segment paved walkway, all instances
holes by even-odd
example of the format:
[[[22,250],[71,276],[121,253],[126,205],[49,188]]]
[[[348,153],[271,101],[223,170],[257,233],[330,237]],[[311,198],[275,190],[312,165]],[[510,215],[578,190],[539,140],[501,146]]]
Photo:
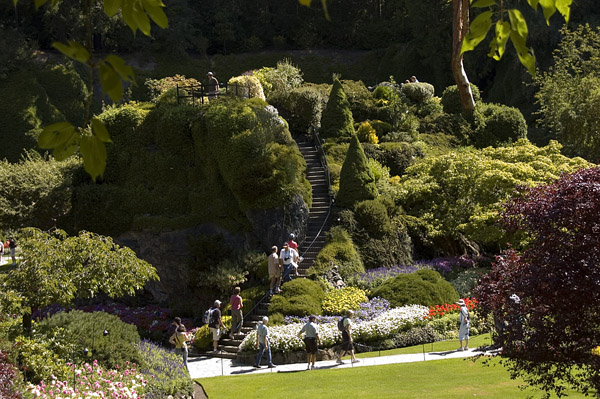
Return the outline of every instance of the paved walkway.
[[[252,373],[291,372],[306,371],[307,363],[300,363],[280,365],[271,369],[264,366],[260,369],[256,369],[251,366],[238,364],[229,359],[224,359],[203,357],[189,358],[188,365],[190,375],[192,379],[209,377],[222,376],[242,375]],[[340,365],[336,364],[335,360],[320,361],[316,362],[316,369],[344,368],[374,366],[389,364],[405,363],[445,359],[463,358],[472,357],[483,353],[475,349],[466,351],[456,351],[434,352],[374,357],[366,358],[359,358],[359,362],[352,364],[349,359],[344,359],[344,364]]]

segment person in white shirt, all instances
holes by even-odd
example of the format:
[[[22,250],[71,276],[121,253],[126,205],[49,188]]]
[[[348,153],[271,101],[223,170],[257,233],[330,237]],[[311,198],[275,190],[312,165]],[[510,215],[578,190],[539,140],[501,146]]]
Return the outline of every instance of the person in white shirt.
[[[287,242],[283,244],[283,246],[279,258],[280,263],[283,267],[283,282],[291,281],[292,277],[292,273],[296,274],[297,265],[298,259],[299,261],[299,256],[297,251],[289,247]]]
[[[459,338],[460,346],[457,351],[465,351],[469,350],[468,346],[469,338],[470,322],[468,309],[463,299],[460,299],[457,303],[460,307],[460,319]],[[466,342],[463,348],[463,340]]]

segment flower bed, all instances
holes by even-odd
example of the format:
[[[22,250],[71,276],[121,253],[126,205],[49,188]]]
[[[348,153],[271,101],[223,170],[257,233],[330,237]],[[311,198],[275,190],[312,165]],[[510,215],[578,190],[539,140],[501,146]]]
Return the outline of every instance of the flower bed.
[[[144,387],[147,383],[140,371],[136,369],[136,365],[132,363],[124,371],[114,370],[104,370],[95,362],[91,365],[87,363],[80,367],[72,364],[68,364],[71,368],[73,372],[73,378],[65,381],[62,381],[53,376],[51,380],[47,383],[42,381],[37,385],[30,385],[29,392],[36,398],[48,398],[81,397],[118,398],[129,399],[142,398]]]
[[[390,309],[390,303],[385,299],[376,297],[367,302],[360,303],[355,313],[353,320],[357,323],[374,319]],[[284,321],[285,324],[289,324],[300,323],[304,324],[308,322],[308,316],[303,317],[295,316],[285,316]],[[331,323],[335,323],[339,320],[340,316],[326,316],[316,315],[316,321],[318,324]]]
[[[458,313],[460,312],[460,305],[456,304],[450,304],[446,303],[441,305],[430,306],[428,315],[425,317],[428,319],[440,318],[447,314]],[[466,305],[469,310],[472,310],[476,308],[478,304],[477,298],[465,298],[464,300]]]
[[[398,308],[390,309],[370,320],[354,323],[353,334],[356,341],[369,341],[390,336],[424,319],[428,312],[427,307],[416,305],[410,305]],[[286,325],[269,327],[270,341],[272,352],[304,350],[304,342],[296,336],[302,327],[303,323],[295,323]],[[319,334],[323,347],[331,347],[341,343],[341,333],[337,328],[337,323],[327,323],[319,325]],[[256,333],[252,332],[246,336],[240,347],[241,351],[256,351]]]

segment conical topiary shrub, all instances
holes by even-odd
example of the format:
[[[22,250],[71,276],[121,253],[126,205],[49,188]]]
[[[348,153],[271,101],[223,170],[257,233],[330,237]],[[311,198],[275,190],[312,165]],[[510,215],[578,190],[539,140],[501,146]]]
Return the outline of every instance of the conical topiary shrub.
[[[350,106],[340,82],[337,78],[334,81],[326,107],[322,113],[320,133],[322,138],[334,138],[349,137],[354,134],[354,122]]]
[[[336,203],[341,206],[348,207],[352,207],[356,202],[361,201],[375,199],[378,194],[374,177],[370,169],[363,149],[356,135],[352,135],[349,147],[340,174],[339,190],[336,199]]]

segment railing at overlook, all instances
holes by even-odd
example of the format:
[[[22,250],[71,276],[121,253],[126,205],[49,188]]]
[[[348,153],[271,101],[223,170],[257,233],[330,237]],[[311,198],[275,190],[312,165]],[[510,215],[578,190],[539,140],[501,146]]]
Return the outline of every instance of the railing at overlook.
[[[209,86],[202,83],[194,85],[188,85],[180,86],[179,83],[176,87],[177,101],[180,105],[182,100],[191,99],[192,105],[201,104],[224,95],[232,95],[237,97],[250,98],[250,85],[243,85],[236,83],[231,84],[223,83],[219,83],[219,91],[211,90]]]

